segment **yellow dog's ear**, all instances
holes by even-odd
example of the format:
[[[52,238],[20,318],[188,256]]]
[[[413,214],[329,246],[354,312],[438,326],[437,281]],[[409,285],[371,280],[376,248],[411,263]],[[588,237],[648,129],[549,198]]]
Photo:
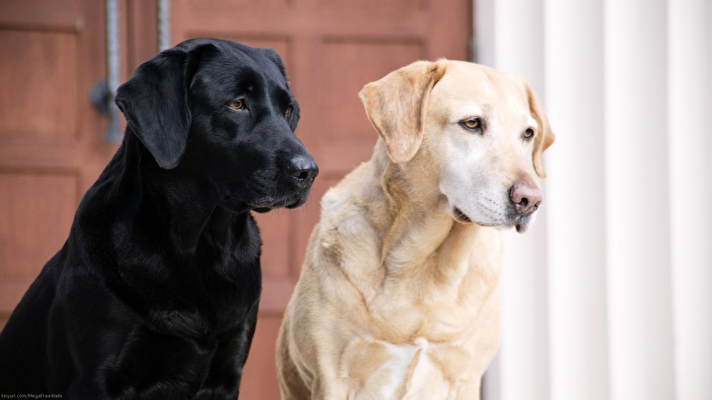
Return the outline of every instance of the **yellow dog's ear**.
[[[409,161],[417,152],[422,142],[424,119],[430,93],[436,82],[441,79],[445,72],[445,60],[438,60],[437,62],[417,61],[390,73],[381,79],[365,85],[359,93],[359,95],[369,119],[385,143],[388,154],[393,162],[400,163]]]
[[[535,137],[533,151],[533,163],[535,171],[540,177],[545,178],[546,175],[543,164],[543,153],[547,148],[553,144],[555,140],[555,136],[549,124],[548,120],[539,103],[532,89],[529,84],[525,83],[526,90],[530,109],[530,111],[537,122],[539,126],[537,135]]]

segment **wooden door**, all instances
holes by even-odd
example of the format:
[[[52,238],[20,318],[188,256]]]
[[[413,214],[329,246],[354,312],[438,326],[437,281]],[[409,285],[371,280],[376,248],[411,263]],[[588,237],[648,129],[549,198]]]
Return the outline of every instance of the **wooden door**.
[[[211,1],[173,0],[172,5],[172,38],[175,43],[193,37],[215,37],[240,41],[251,45],[276,49],[285,61],[295,94],[302,107],[302,119],[296,132],[319,162],[320,172],[308,204],[296,210],[278,211],[258,216],[264,243],[262,264],[264,280],[261,308],[256,334],[248,361],[242,386],[242,399],[268,400],[279,399],[275,373],[274,348],[282,313],[298,276],[309,234],[319,216],[319,201],[325,190],[339,181],[350,170],[370,157],[377,135],[366,118],[356,94],[365,83],[379,78],[394,69],[419,59],[435,59],[441,57],[468,59],[472,12],[470,0],[215,0]]]
[[[102,2],[74,0],[34,0],[6,1],[0,2],[0,145],[0,328],[4,325],[11,311],[47,261],[64,243],[81,195],[92,184],[115,148],[103,141],[104,120],[90,105],[89,90],[103,75],[103,15]]]

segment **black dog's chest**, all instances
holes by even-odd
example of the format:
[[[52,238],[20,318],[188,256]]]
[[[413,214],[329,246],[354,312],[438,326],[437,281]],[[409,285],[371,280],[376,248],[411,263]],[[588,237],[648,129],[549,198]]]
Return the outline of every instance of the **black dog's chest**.
[[[234,398],[237,390],[236,383],[240,373],[239,356],[243,349],[239,340],[240,334],[235,331],[235,337],[224,340],[212,340],[200,341],[173,336],[161,335],[142,328],[133,331],[128,337],[120,357],[107,372],[106,381],[107,395],[119,397],[131,393],[151,392],[153,386],[166,398],[198,399],[203,398]]]
[[[249,348],[249,339],[252,335],[260,292],[261,280],[259,261],[259,237],[253,236],[254,222],[250,218],[241,225],[234,226],[220,236],[206,235],[194,256],[186,259],[162,258],[153,269],[167,271],[162,280],[139,274],[134,270],[130,275],[135,292],[131,289],[121,300],[126,303],[141,299],[131,307],[137,312],[136,328],[127,335],[124,348],[117,352],[125,357],[112,372],[117,392],[124,391],[135,382],[141,382],[134,389],[137,393],[149,390],[152,383],[160,383],[165,390],[166,398],[200,399],[205,398],[235,398],[243,364]]]
[[[261,276],[259,261],[260,238],[256,225],[251,215],[215,217],[215,222],[207,227],[194,249],[186,255],[162,254],[157,257],[147,255],[155,240],[146,240],[129,227],[115,228],[114,239],[122,238],[115,247],[115,251],[122,254],[122,258],[129,261],[108,272],[114,277],[109,283],[122,302],[128,304],[155,331],[167,334],[198,338],[213,337],[232,328],[243,320],[250,307],[257,302],[260,294]]]

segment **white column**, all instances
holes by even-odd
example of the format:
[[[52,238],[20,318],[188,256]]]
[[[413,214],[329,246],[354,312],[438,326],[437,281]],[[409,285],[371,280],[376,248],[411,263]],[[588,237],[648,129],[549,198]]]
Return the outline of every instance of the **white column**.
[[[675,397],[671,293],[668,161],[668,110],[666,0],[607,0],[604,5],[605,115],[606,230],[607,234],[607,277],[610,353],[611,400],[645,399],[650,400],[669,400]],[[599,115],[593,114],[588,118],[595,119]]]
[[[712,234],[710,230],[712,222],[712,139],[710,117],[712,113],[712,3],[708,0],[669,1],[668,10],[669,63],[668,82],[668,137],[669,147],[673,301],[674,311],[676,400],[709,400],[712,396]]]
[[[545,9],[546,103],[551,124],[557,136],[556,142],[547,155],[548,180],[545,201],[548,214],[549,242],[549,317],[551,376],[551,400],[602,400],[608,398],[608,351],[607,346],[605,228],[604,136],[603,49],[603,4],[598,0],[547,0]]]
[[[485,386],[489,394],[498,393],[499,400],[549,400],[548,341],[546,245],[546,205],[531,230],[524,235],[509,234],[505,255],[506,259],[501,273],[502,291],[502,345],[498,360],[494,365],[497,379],[488,381]],[[477,20],[479,62],[490,65],[498,69],[519,74],[530,82],[546,105],[546,96],[544,92],[543,15],[542,0],[489,0],[479,3],[480,7],[476,10]]]

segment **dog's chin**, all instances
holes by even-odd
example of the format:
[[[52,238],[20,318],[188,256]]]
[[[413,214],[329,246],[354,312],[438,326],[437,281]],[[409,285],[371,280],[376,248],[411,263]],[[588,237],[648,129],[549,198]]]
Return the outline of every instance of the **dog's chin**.
[[[515,221],[514,226],[515,230],[519,233],[525,233],[528,228],[529,223],[528,218],[516,223]]]
[[[515,215],[509,218],[511,222],[506,227],[514,227],[517,233],[525,233],[527,230],[533,219],[533,214],[525,216],[519,215]]]

